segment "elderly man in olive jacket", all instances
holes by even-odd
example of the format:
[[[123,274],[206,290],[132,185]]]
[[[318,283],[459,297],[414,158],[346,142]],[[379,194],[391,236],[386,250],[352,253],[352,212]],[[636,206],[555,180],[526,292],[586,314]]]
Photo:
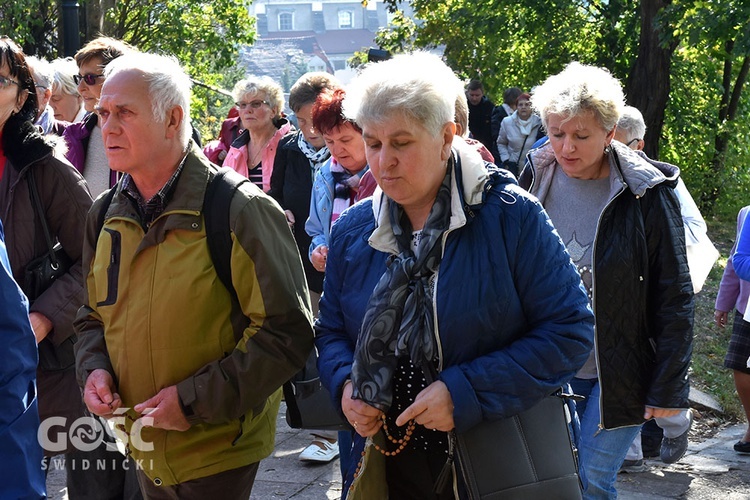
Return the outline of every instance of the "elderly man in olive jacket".
[[[299,253],[279,205],[248,182],[240,186],[231,199],[228,222],[232,240],[230,262],[232,283],[239,303],[235,305],[215,269],[207,245],[203,207],[204,192],[217,170],[190,139],[189,111],[190,81],[176,62],[160,55],[124,55],[108,65],[98,108],[104,143],[111,168],[124,173],[107,208],[100,196],[89,214],[84,246],[85,300],[76,320],[78,379],[84,390],[84,400],[91,413],[120,420],[129,434],[129,447],[135,459],[140,487],[147,498],[248,498],[260,460],[272,453],[281,385],[302,367],[312,347],[312,321],[308,293]],[[98,216],[103,209],[106,213],[100,232]]]

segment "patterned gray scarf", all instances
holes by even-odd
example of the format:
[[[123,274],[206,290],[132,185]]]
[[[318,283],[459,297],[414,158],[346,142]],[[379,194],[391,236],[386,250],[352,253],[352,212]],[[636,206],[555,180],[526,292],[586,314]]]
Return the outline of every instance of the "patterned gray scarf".
[[[442,257],[442,238],[449,225],[451,213],[451,160],[444,179],[424,226],[415,256],[411,246],[412,226],[402,207],[390,199],[386,198],[387,207],[400,253],[388,259],[387,268],[370,297],[355,351],[352,369],[353,397],[387,413],[393,403],[392,382],[400,357],[407,354],[415,366],[427,370],[425,363],[431,362],[435,356],[434,324],[429,281],[439,265]]]
[[[330,156],[330,152],[327,146],[324,146],[317,151],[310,143],[309,145],[301,131],[299,130],[297,144],[300,150],[308,159],[311,166],[313,178],[321,166]]]

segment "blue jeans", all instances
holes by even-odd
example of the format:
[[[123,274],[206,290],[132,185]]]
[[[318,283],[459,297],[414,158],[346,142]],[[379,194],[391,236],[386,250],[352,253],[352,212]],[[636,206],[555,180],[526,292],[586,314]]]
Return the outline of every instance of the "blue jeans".
[[[600,429],[600,387],[597,379],[582,379],[574,378],[570,383],[575,394],[586,396],[585,400],[577,402],[575,411],[581,427],[576,435],[579,454],[579,470],[584,487],[584,499],[589,500],[617,499],[615,484],[618,472],[624,460],[629,447],[640,430],[640,425],[619,428],[610,430]]]

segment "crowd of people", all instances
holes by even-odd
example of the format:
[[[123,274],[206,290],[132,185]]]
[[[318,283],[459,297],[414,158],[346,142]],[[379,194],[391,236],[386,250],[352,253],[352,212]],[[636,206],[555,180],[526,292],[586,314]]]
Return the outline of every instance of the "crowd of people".
[[[72,58],[49,62],[27,56],[6,36],[0,42],[0,291],[7,305],[0,315],[9,346],[0,399],[13,412],[0,419],[0,463],[13,463],[16,472],[4,490],[19,498],[44,498],[44,459],[65,452],[69,498],[249,498],[260,462],[272,453],[282,386],[315,355],[322,381],[349,430],[336,433],[317,431],[299,459],[324,463],[340,456],[344,498],[465,499],[482,484],[480,476],[466,466],[467,433],[490,422],[519,418],[553,396],[572,412],[564,437],[578,457],[576,498],[615,499],[617,472],[642,465],[646,452],[644,423],[657,425],[661,460],[673,464],[685,454],[692,415],[688,399],[695,294],[702,284],[695,248],[709,243],[704,222],[675,166],[649,159],[641,150],[646,127],[638,110],[626,106],[621,83],[605,69],[574,63],[529,91],[508,87],[500,107],[491,103],[478,79],[465,84],[438,56],[419,51],[365,66],[347,86],[326,73],[305,73],[291,88],[287,104],[281,85],[267,77],[248,75],[233,86],[234,105],[217,138],[201,146],[190,122],[191,80],[173,57],[146,53],[111,37],[92,39]],[[729,261],[716,304],[716,325],[725,326],[732,308],[737,308],[726,366],[732,369],[743,406],[750,409],[750,342],[745,311],[750,279],[750,230],[742,231],[746,209],[738,220],[738,244]],[[94,448],[79,449],[72,438],[61,449],[37,429],[51,417],[62,417],[64,434],[81,418],[99,430],[115,426],[125,457],[111,435]],[[53,259],[54,276],[39,287],[34,274],[43,259]],[[85,470],[76,461],[106,458],[107,468]],[[750,453],[750,430],[734,449]],[[497,435],[491,449],[514,436]]]

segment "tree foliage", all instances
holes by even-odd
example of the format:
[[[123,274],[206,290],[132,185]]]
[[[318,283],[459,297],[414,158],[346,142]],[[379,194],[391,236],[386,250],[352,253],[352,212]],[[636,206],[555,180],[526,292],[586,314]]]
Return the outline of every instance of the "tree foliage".
[[[481,78],[494,101],[498,102],[504,88],[515,85],[528,90],[572,60],[606,67],[624,83],[628,100],[643,112],[649,129],[647,136],[648,153],[679,165],[691,191],[704,209],[732,212],[747,202],[750,180],[746,165],[750,164],[750,105],[744,87],[750,67],[750,2],[743,0],[513,0],[385,0],[391,10],[397,11],[407,2],[415,12],[415,20],[400,20],[398,24],[377,34],[381,47],[396,52],[418,48],[444,48],[446,62],[463,78]]]
[[[59,0],[28,0],[24,1],[5,1],[0,11],[0,34],[10,37],[23,48],[25,53],[47,58],[56,57],[59,49],[58,44],[57,27],[60,11]]]
[[[82,43],[102,34],[124,40],[141,50],[175,55],[191,76],[210,85],[224,88],[233,86],[238,71],[229,69],[236,65],[239,47],[253,43],[255,36],[255,20],[248,13],[249,0],[80,0]],[[0,32],[14,38],[28,53],[51,59],[60,55],[61,0],[17,0],[4,3],[0,14]],[[221,109],[228,107],[229,98],[197,85],[193,98],[193,118],[204,123],[213,104],[219,101]],[[213,126],[203,130],[213,136]]]

